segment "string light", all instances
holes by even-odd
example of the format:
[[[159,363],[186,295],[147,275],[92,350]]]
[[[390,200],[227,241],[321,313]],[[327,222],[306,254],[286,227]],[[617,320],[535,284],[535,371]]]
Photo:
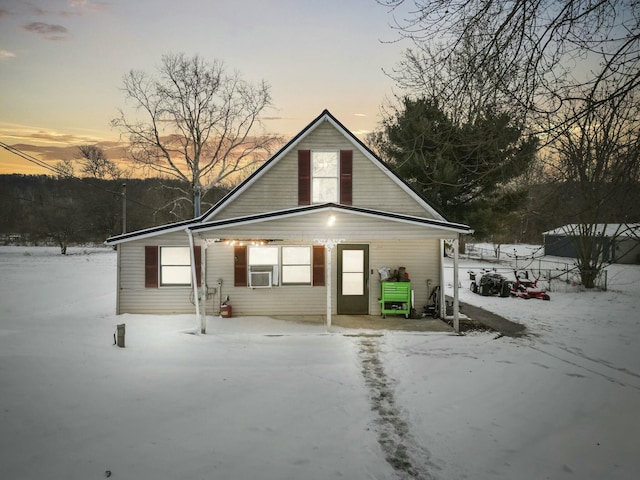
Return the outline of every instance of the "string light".
[[[266,245],[268,242],[268,240],[259,240],[243,239],[245,240],[237,239],[228,239],[223,242],[227,245],[236,246],[255,246]]]

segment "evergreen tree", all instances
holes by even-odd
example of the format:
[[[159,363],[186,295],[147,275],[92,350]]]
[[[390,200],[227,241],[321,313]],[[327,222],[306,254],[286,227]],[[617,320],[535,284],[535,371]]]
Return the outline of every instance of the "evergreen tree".
[[[508,216],[515,215],[520,205],[524,205],[525,190],[518,186],[517,179],[530,168],[536,153],[537,141],[534,137],[524,135],[522,128],[514,124],[509,115],[486,108],[467,123],[455,123],[444,111],[435,99],[404,97],[400,108],[394,110],[382,123],[382,128],[373,139],[376,149],[389,160],[391,167],[443,213],[450,220],[469,224],[475,231],[478,238],[487,238],[490,232],[498,232]]]

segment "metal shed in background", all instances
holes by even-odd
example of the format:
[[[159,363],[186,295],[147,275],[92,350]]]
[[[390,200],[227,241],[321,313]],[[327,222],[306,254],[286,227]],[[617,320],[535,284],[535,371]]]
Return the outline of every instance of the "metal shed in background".
[[[595,234],[598,242],[603,242],[603,255],[605,261],[613,263],[640,264],[640,223],[630,223],[626,224],[596,224]],[[576,239],[584,229],[577,224],[568,224],[543,233],[545,255],[572,258],[576,258]]]

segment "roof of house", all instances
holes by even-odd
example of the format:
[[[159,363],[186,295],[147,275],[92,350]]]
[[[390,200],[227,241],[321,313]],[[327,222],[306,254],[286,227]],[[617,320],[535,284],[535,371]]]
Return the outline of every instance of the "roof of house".
[[[336,119],[326,108],[322,113],[311,122],[259,168],[201,216],[189,220],[158,226],[114,236],[107,239],[105,243],[112,245],[136,239],[140,239],[171,232],[188,230],[199,231],[215,229],[228,225],[257,222],[269,218],[282,218],[309,213],[322,209],[334,209],[360,215],[364,215],[429,226],[461,233],[471,233],[471,228],[466,225],[448,222],[441,213],[404,180],[387,167],[385,163]],[[370,160],[435,218],[425,218],[352,206],[339,205],[331,203],[292,208],[280,211],[267,212],[235,218],[215,221],[215,215],[222,210],[246,190],[298,144],[303,139],[324,121],[328,121]]]
[[[343,205],[332,203],[306,205],[283,210],[267,212],[209,222],[204,221],[197,224],[191,225],[188,229],[196,231],[210,230],[231,225],[254,223],[258,221],[288,218],[315,212],[332,211],[349,213],[357,215],[381,219],[391,219],[396,221],[418,225],[427,225],[441,229],[463,233],[468,233],[471,228],[465,225],[441,220],[370,209],[347,205]]]
[[[595,236],[614,237],[640,237],[640,223],[623,223],[625,224],[615,223],[604,224],[595,224],[593,229]],[[543,235],[568,236],[580,235],[583,233],[585,224],[569,224],[544,232]]]
[[[404,179],[388,168],[386,164],[326,109],[320,115],[313,120],[258,169],[206,212],[201,216],[206,221],[229,204],[244,191],[250,187],[257,179],[274,166],[302,140],[317,128],[323,121],[328,121],[340,132],[350,140],[352,144],[405,191],[428,211],[432,215],[436,218],[446,221],[443,215],[431,203],[408,184]]]
[[[142,239],[168,233],[190,230],[194,232],[211,231],[231,226],[237,226],[262,222],[263,221],[284,219],[307,214],[322,212],[340,212],[372,218],[396,221],[402,223],[430,227],[440,230],[458,233],[471,233],[470,227],[466,225],[437,219],[428,218],[370,209],[353,206],[329,203],[295,207],[282,210],[265,212],[232,218],[226,218],[221,220],[205,221],[198,219],[155,227],[112,237],[106,240],[106,244],[113,245],[136,239]]]

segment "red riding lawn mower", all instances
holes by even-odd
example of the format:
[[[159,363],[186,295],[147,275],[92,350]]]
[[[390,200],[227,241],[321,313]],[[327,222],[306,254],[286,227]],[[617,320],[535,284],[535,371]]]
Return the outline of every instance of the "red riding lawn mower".
[[[537,278],[533,281],[529,279],[529,275],[527,271],[514,271],[516,282],[511,287],[511,295],[521,298],[528,299],[533,298],[545,300],[550,300],[550,297],[545,290],[537,286],[538,280]]]
[[[545,290],[537,286],[538,279],[530,280],[529,275],[527,271],[514,271],[515,281],[508,279],[494,271],[485,271],[477,283],[475,273],[470,271],[471,286],[470,287],[473,292],[484,296],[497,295],[501,297],[506,297],[511,296],[526,299],[535,298],[545,300],[550,300],[550,297]]]

